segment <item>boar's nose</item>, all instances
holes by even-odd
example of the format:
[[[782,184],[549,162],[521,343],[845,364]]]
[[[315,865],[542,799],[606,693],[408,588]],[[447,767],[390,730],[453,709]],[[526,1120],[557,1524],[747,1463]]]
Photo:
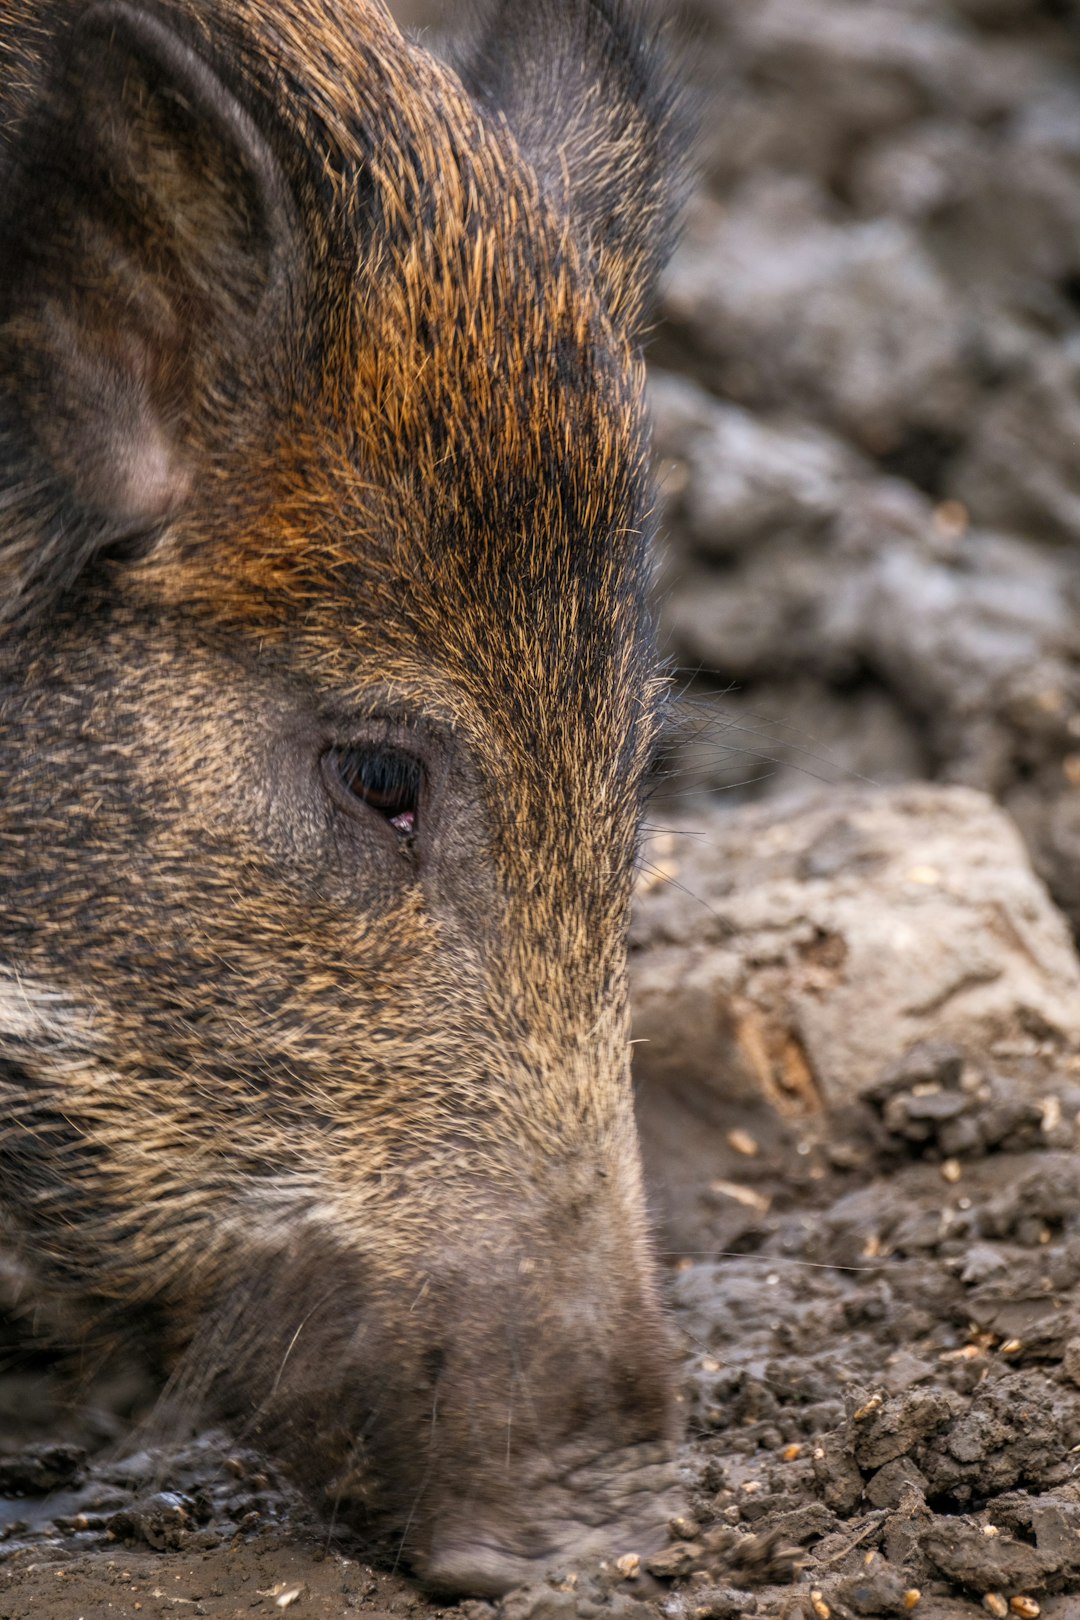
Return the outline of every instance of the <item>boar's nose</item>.
[[[471,1533],[464,1528],[434,1545],[430,1560],[425,1562],[423,1573],[424,1584],[435,1593],[451,1597],[469,1596],[496,1597],[543,1574],[546,1569],[554,1569],[557,1553],[553,1547],[546,1561],[543,1553],[532,1559],[520,1555],[498,1538],[498,1533],[477,1525]]]
[[[673,1443],[655,1442],[626,1447],[592,1465],[521,1491],[515,1512],[511,1491],[500,1509],[471,1510],[459,1503],[434,1519],[427,1552],[417,1559],[418,1571],[428,1588],[445,1595],[498,1596],[511,1588],[537,1581],[584,1560],[603,1558],[609,1562],[631,1552],[643,1557],[665,1544],[667,1523],[680,1507]]]

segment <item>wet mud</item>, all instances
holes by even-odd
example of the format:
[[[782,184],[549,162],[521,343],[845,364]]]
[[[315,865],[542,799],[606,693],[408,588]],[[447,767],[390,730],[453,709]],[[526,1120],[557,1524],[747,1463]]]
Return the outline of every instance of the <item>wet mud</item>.
[[[666,644],[686,681],[657,798],[634,944],[641,1114],[670,1308],[683,1353],[685,1511],[659,1554],[615,1544],[606,1558],[491,1602],[433,1603],[393,1565],[311,1514],[243,1436],[189,1432],[134,1368],[107,1365],[73,1381],[71,1359],[38,1349],[19,1277],[0,1273],[0,1620],[352,1615],[489,1620],[847,1620],[854,1616],[1080,1618],[1080,969],[1072,939],[1080,914],[1080,13],[1066,0],[693,0],[682,21],[704,107],[703,173],[654,344],[654,391],[665,518],[661,588]],[[411,20],[436,21],[451,8],[418,3]],[[716,858],[687,856],[683,836]]]

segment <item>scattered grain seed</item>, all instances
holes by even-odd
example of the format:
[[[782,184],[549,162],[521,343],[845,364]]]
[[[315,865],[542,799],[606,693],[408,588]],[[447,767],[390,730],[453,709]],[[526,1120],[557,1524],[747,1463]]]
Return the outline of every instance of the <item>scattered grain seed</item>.
[[[976,1359],[985,1355],[985,1349],[977,1344],[970,1343],[958,1348],[940,1353],[939,1360],[946,1363],[964,1361]]]
[[[761,1482],[756,1480],[749,1480],[742,1484],[741,1489],[747,1494],[753,1494],[761,1490]]]
[[[798,1443],[792,1443],[783,1449],[781,1454],[783,1461],[792,1462],[798,1459],[802,1454],[802,1445]]]
[[[830,1620],[831,1610],[820,1589],[812,1589],[810,1593],[810,1603],[815,1615],[821,1620]]]
[[[734,1128],[726,1133],[726,1140],[728,1144],[735,1152],[748,1157],[756,1157],[760,1151],[759,1143],[749,1132],[740,1128]]]
[[[1050,1094],[1041,1099],[1040,1103],[1041,1119],[1041,1128],[1044,1133],[1049,1133],[1053,1131],[1062,1123],[1062,1106],[1060,1097]]]
[[[1017,1338],[1012,1338],[1005,1341],[1000,1347],[1000,1354],[1004,1356],[1014,1356],[1020,1353],[1024,1347],[1023,1341]]]
[[[1000,1534],[1000,1529],[995,1525],[989,1523],[983,1526],[983,1535],[989,1538],[997,1538]]]
[[[929,865],[919,865],[910,869],[904,876],[908,882],[925,886],[935,886],[941,882],[941,872],[936,868]]]
[[[641,1560],[639,1555],[635,1553],[628,1553],[618,1558],[615,1562],[615,1568],[623,1579],[632,1580],[637,1579],[641,1571]]]
[[[902,1601],[905,1611],[910,1612],[918,1605],[921,1600],[921,1592],[919,1588],[913,1588],[906,1589],[902,1596]]]
[[[290,1607],[300,1599],[303,1588],[298,1586],[281,1593],[276,1600],[276,1608],[284,1610]]]
[[[710,1182],[710,1189],[713,1193],[729,1198],[743,1206],[764,1214],[770,1210],[772,1198],[753,1188],[719,1179]]]
[[[883,1403],[883,1397],[879,1394],[875,1394],[853,1413],[853,1421],[860,1422],[864,1420],[880,1408]]]
[[[960,1180],[962,1175],[962,1167],[959,1160],[950,1157],[941,1163],[940,1172],[944,1180],[953,1185]]]
[[[713,1374],[718,1373],[721,1369],[721,1363],[711,1356],[704,1356],[700,1364],[702,1371],[709,1374]]]
[[[950,498],[941,502],[934,508],[933,515],[934,525],[940,535],[946,540],[956,540],[962,538],[970,528],[970,515],[967,507],[961,500]]]
[[[1036,1620],[1041,1612],[1040,1606],[1035,1599],[1027,1595],[1016,1595],[1010,1601],[1010,1609],[1023,1620]]]
[[[866,1238],[862,1251],[862,1257],[867,1259],[878,1258],[882,1252],[882,1241],[879,1234],[875,1233]]]
[[[983,1596],[982,1607],[997,1620],[1007,1620],[1008,1612],[1008,1604],[1001,1594],[994,1592],[988,1592]]]
[[[696,1521],[688,1516],[681,1515],[672,1519],[669,1523],[669,1531],[673,1538],[684,1541],[692,1541],[700,1534],[700,1526]]]

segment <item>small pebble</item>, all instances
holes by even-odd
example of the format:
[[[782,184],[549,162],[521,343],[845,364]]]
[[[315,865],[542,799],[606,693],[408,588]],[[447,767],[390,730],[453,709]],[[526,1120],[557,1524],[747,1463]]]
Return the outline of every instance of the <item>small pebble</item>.
[[[689,1572],[702,1558],[704,1549],[700,1543],[691,1541],[676,1543],[647,1560],[646,1567],[649,1572],[659,1578],[671,1579]]]
[[[641,1560],[639,1555],[635,1553],[628,1553],[618,1558],[615,1562],[615,1567],[621,1578],[629,1580],[637,1579],[641,1571]]]

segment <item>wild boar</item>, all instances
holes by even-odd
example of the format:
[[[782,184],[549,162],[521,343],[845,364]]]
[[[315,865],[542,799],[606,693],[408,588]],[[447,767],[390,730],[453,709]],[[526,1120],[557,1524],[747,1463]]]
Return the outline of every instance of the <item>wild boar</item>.
[[[643,13],[628,0],[502,0],[455,72],[400,33],[377,0],[0,0],[0,1159],[4,1221],[43,1294],[79,1301],[95,1332],[133,1337],[199,1388],[210,1412],[247,1427],[337,1516],[400,1537],[417,1572],[435,1588],[491,1594],[578,1553],[641,1547],[662,1521],[675,1422],[670,1351],[648,1242],[628,1071],[625,936],[643,788],[665,698],[650,612],[648,437],[637,343],[680,193],[676,97]]]

